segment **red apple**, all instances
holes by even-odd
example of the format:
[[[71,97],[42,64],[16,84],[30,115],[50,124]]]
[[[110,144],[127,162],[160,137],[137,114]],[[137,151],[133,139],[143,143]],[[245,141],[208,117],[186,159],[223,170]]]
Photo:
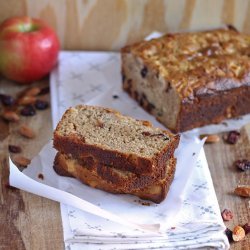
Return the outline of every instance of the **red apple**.
[[[0,26],[0,73],[10,79],[22,83],[32,83],[32,81],[39,80],[50,72],[57,62],[58,54],[60,46],[57,36],[53,30],[41,20],[28,17],[16,17],[5,20]]]

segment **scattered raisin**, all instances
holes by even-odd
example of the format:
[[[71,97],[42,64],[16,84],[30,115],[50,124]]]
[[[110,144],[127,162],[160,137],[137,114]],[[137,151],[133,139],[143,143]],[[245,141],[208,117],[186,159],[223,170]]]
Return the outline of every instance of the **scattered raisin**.
[[[233,213],[229,210],[228,209],[224,209],[221,213],[221,215],[224,221],[229,221],[233,219]]]
[[[124,75],[122,72],[122,81],[123,83],[126,79],[125,73]]]
[[[250,169],[250,161],[246,160],[248,159],[244,159],[242,160],[238,160],[234,163],[235,167],[236,167],[241,170],[244,171],[245,171]]]
[[[36,100],[35,105],[36,109],[40,110],[44,110],[48,108],[49,105],[47,101],[40,100]]]
[[[246,234],[250,233],[250,222],[246,223],[243,227],[243,229],[244,229]]]
[[[234,233],[229,229],[227,228],[225,231],[225,233],[230,243],[231,242],[233,241],[232,235]]]
[[[36,111],[34,107],[32,106],[34,105],[28,105],[24,107],[20,112],[21,115],[24,116],[34,116],[36,113]]]
[[[44,180],[44,177],[42,173],[39,173],[38,176],[39,179]]]
[[[9,152],[14,153],[20,153],[21,152],[21,148],[19,146],[13,145],[9,145],[8,149],[9,147]]]
[[[114,100],[115,99],[118,99],[120,97],[117,95],[113,95]]]
[[[240,132],[236,131],[230,131],[225,138],[225,141],[230,144],[236,144],[240,136]]]
[[[141,71],[141,74],[142,78],[145,78],[148,72],[148,71],[147,67],[144,66]]]
[[[45,87],[41,89],[38,95],[44,95],[49,93],[50,92],[50,88],[49,87]]]
[[[8,95],[0,94],[0,98],[3,105],[8,106],[13,106],[15,102],[14,98],[12,96]]]

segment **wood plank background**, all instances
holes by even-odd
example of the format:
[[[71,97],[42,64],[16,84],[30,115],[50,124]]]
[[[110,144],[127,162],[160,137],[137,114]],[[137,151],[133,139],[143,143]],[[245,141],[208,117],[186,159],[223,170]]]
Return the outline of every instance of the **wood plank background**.
[[[18,16],[27,15],[40,18],[44,20],[56,30],[61,42],[63,49],[72,50],[116,50],[127,44],[140,40],[154,30],[158,30],[162,32],[173,32],[186,30],[203,29],[220,26],[224,24],[232,24],[241,31],[250,33],[250,0],[56,0],[52,1],[48,0],[0,0],[0,22],[11,16]]]

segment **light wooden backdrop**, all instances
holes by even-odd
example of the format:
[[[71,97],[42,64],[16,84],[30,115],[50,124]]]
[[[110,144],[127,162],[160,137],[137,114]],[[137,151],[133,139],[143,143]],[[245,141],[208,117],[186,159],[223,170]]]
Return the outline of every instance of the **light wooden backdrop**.
[[[0,0],[0,22],[9,16],[26,15],[42,18],[56,30],[61,42],[63,49],[76,50],[116,50],[125,45],[139,40],[154,30],[158,30],[164,32],[171,32],[187,30],[211,28],[227,23],[232,24],[241,31],[250,33],[250,0]]]

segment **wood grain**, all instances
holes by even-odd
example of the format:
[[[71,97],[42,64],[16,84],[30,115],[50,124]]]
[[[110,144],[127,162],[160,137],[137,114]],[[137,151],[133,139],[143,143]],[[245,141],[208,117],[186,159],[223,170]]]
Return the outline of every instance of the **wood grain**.
[[[51,138],[52,132],[50,109],[38,112],[36,116],[29,118],[21,118],[20,123],[13,123],[7,124],[4,120],[0,119],[0,181],[0,249],[64,249],[63,237],[59,204],[56,202],[25,192],[14,188],[9,187],[8,182],[9,173],[8,160],[8,145],[12,144],[20,146],[23,152],[21,154],[31,159],[38,153],[43,145]],[[13,95],[17,92],[24,88],[13,83],[2,79],[0,82],[0,93],[8,93]],[[17,132],[18,127],[24,123],[35,129],[37,136],[35,139],[26,139],[20,136]],[[48,80],[36,83],[34,85],[48,86]],[[50,98],[47,94],[46,99]]]
[[[226,208],[231,210],[233,212],[234,216],[233,220],[229,222],[225,222],[225,225],[232,230],[236,225],[243,225],[249,221],[250,222],[250,198],[243,198],[236,195],[233,192],[235,188],[238,184],[246,184],[250,185],[250,171],[242,172],[235,168],[234,163],[236,160],[243,159],[250,159],[250,123],[241,129],[241,135],[239,141],[234,145],[227,144],[223,141],[223,137],[224,133],[220,134],[221,139],[219,143],[209,144],[205,144],[205,151],[214,185],[217,197],[220,207],[221,211]],[[244,241],[236,243],[232,243],[231,249],[238,250],[245,250],[250,249],[250,236],[249,233]]]
[[[156,30],[163,32],[173,32],[187,30],[205,29],[219,26],[230,23],[242,31],[250,33],[250,0],[182,0],[178,1],[174,0],[88,0],[81,1],[77,0],[58,0],[54,1],[44,0],[39,1],[29,0],[0,0],[0,22],[9,17],[14,16],[28,15],[34,17],[41,18],[55,29],[60,39],[63,49],[72,50],[117,50],[126,44],[135,42],[140,40],[153,31]]]

